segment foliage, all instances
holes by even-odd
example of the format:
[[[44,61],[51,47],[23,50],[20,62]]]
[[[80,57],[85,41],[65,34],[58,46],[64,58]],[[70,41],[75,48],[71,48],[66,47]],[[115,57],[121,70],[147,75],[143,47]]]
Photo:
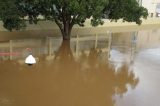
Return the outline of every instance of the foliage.
[[[22,28],[26,27],[25,20],[21,19],[20,14],[21,16],[21,12],[17,9],[15,3],[14,5],[15,1],[13,0],[1,0],[0,3],[0,20],[2,20],[4,24],[3,26],[7,29],[11,31],[11,30],[15,29],[16,30],[20,30]]]
[[[62,33],[63,37],[68,36],[69,38],[73,25],[77,24],[80,26],[84,26],[84,23],[86,19],[91,19],[91,23],[94,27],[100,24],[102,25],[104,16],[112,20],[112,21],[115,20],[122,19],[125,21],[132,22],[136,22],[137,24],[141,24],[141,17],[146,18],[148,14],[147,9],[138,5],[138,2],[135,0],[8,0],[0,0],[1,1],[0,10],[0,19],[2,19],[5,28],[11,31],[14,30],[18,30],[25,27],[27,22],[26,19],[32,24],[36,24],[40,19],[37,17],[41,16],[46,20],[54,21],[59,27]]]
[[[139,6],[138,2],[135,0],[109,0],[109,5],[105,8],[104,12],[105,10],[105,14],[107,14],[109,19],[114,20],[123,19],[123,21],[132,22],[136,22],[137,24],[141,24],[142,22],[141,18],[147,18],[148,14],[148,13],[147,9],[141,6]]]

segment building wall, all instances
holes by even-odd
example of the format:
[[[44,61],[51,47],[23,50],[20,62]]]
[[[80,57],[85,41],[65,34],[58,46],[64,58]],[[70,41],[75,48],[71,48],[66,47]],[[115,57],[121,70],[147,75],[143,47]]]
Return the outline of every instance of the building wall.
[[[142,0],[142,6],[148,9],[149,15],[151,17],[156,17],[157,16],[156,13],[156,8],[158,3],[160,3],[160,0]]]

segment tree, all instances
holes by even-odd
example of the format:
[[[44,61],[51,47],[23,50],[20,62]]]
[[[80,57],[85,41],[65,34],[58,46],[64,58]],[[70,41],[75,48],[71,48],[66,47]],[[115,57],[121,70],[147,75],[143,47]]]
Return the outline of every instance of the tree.
[[[147,9],[138,5],[138,2],[135,0],[13,0],[9,4],[9,1],[5,0],[0,0],[6,5],[1,6],[0,17],[2,19],[5,28],[11,31],[14,30],[18,30],[22,28],[26,27],[26,19],[28,20],[30,24],[36,24],[40,19],[37,17],[42,16],[43,16],[44,20],[48,21],[47,20],[55,22],[58,26],[62,34],[64,40],[69,39],[70,39],[71,32],[74,25],[77,24],[80,26],[84,26],[85,20],[87,19],[91,19],[91,23],[93,26],[102,25],[104,16],[113,21],[113,20],[117,20],[122,18],[124,21],[135,22],[138,24],[141,24],[141,17],[146,18],[148,14]]]
[[[14,30],[12,29],[16,30],[20,30],[22,28],[26,27],[26,22],[25,20],[21,18],[22,14],[22,12],[16,8],[15,1],[16,0],[0,0],[0,20],[2,20],[4,24],[3,25],[4,27],[10,31]]]

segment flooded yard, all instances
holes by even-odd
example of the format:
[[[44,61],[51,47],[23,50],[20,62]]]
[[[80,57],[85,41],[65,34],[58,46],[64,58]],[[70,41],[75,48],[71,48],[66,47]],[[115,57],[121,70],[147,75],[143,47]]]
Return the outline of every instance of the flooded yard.
[[[58,37],[47,37],[44,39],[16,39],[8,41],[0,42],[0,106],[159,106],[160,72],[160,30],[146,30],[130,32],[112,33],[97,35],[91,35],[85,36],[81,35],[72,37],[70,41],[66,41],[62,42],[62,39]],[[29,66],[24,63],[25,59],[29,54],[26,48],[32,48],[32,55],[36,58],[37,62],[34,66]]]

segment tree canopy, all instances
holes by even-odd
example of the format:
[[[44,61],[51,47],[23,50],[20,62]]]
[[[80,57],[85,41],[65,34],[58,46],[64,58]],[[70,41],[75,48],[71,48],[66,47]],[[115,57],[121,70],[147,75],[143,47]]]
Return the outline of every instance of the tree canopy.
[[[3,22],[5,28],[11,31],[14,30],[18,30],[26,27],[26,23],[28,22],[31,24],[36,24],[40,19],[37,17],[42,16],[44,20],[49,20],[54,22],[57,24],[61,31],[64,39],[69,39],[71,33],[72,27],[76,24],[83,27],[86,19],[91,19],[91,23],[93,26],[102,25],[103,23],[103,18],[107,18],[111,20],[112,21],[120,19],[122,19],[125,21],[132,22],[136,22],[137,24],[141,24],[141,18],[147,18],[148,12],[144,7],[140,6],[136,0],[0,0],[1,5],[0,6],[0,18]]]
[[[0,20],[4,21],[3,22],[3,26],[10,31],[15,30],[20,30],[22,28],[26,27],[26,21],[21,18],[21,16],[22,12],[19,10],[17,8],[15,4],[15,0],[0,0]]]

